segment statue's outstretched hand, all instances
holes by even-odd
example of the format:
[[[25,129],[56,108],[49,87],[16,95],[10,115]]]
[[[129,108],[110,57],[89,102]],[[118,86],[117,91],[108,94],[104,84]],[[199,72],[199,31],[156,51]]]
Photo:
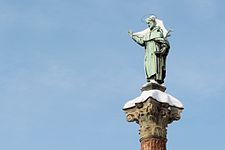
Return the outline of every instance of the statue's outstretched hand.
[[[133,36],[133,32],[130,30],[129,29],[128,34],[131,38]]]

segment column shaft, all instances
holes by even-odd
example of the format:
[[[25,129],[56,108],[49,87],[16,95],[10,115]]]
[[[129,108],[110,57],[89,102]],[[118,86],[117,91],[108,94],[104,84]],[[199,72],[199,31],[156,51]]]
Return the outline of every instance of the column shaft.
[[[147,138],[141,141],[141,150],[166,150],[166,144],[167,140],[162,138]]]

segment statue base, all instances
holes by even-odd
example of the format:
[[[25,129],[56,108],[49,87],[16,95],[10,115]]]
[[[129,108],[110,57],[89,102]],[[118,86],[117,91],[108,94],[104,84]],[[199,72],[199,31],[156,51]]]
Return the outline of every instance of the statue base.
[[[165,86],[160,84],[155,81],[151,82],[148,82],[141,87],[141,91],[144,92],[142,91],[155,90],[153,89],[159,90],[163,92],[167,91],[166,90],[166,87]]]

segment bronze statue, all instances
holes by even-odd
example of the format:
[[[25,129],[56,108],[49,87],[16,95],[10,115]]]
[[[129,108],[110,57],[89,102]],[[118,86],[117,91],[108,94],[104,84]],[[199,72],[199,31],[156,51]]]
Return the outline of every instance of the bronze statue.
[[[148,82],[150,82],[150,80],[154,80],[156,81],[160,84],[164,83],[164,79],[166,75],[166,58],[168,54],[170,46],[168,41],[167,38],[169,35],[169,33],[165,28],[161,20],[157,19],[155,16],[151,16],[145,19],[146,24],[147,22],[148,28],[140,32],[132,33],[134,32],[129,31],[128,33],[132,38],[132,39],[140,45],[144,47],[145,47],[145,53],[144,64],[147,81]]]

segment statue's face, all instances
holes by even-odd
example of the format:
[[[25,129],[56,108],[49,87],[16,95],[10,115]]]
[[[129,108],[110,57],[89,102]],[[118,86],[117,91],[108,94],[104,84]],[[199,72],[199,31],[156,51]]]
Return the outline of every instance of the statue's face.
[[[151,28],[155,27],[156,23],[155,21],[151,20],[147,22],[148,27]]]

